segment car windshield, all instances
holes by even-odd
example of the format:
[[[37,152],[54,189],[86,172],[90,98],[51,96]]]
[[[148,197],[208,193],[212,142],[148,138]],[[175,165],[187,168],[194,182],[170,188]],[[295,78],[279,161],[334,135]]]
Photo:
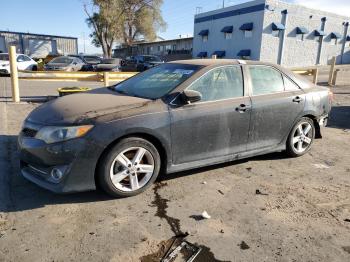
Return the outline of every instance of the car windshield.
[[[161,60],[159,57],[155,56],[145,56],[143,57],[145,62],[160,62]]]
[[[167,64],[163,64],[157,67],[152,68],[120,83],[115,86],[115,90],[118,92],[133,96],[141,97],[151,99],[155,99],[160,98],[167,94],[190,77],[197,71],[201,68],[201,66],[195,65],[182,64],[172,63]]]
[[[87,63],[100,63],[101,61],[102,60],[98,57],[91,57],[85,56],[84,58]]]
[[[0,54],[0,60],[5,61],[9,61],[9,55],[7,54]]]
[[[48,63],[57,63],[64,64],[68,64],[72,63],[73,59],[68,57],[59,57],[55,58]]]

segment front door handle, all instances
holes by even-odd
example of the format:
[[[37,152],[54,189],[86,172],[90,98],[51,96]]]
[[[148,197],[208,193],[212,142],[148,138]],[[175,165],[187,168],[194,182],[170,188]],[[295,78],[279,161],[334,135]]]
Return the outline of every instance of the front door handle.
[[[293,98],[292,102],[293,100],[293,102],[298,103],[302,102],[304,100],[300,97],[298,96],[294,98]]]
[[[244,104],[240,104],[237,108],[236,106],[236,111],[240,113],[244,113],[252,107],[249,105]]]

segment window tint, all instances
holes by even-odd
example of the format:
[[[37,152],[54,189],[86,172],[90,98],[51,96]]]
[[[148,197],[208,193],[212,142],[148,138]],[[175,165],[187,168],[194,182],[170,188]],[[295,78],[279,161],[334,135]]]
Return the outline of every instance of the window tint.
[[[274,93],[284,91],[284,85],[281,73],[274,69],[270,67],[262,66],[250,66],[249,69],[252,82],[252,89],[253,95],[260,95]]]
[[[229,66],[215,69],[209,72],[201,78],[192,84],[188,89],[193,90],[200,92],[202,95],[202,101],[211,101],[239,97],[243,97],[243,82],[241,68],[238,66]]]
[[[288,78],[284,76],[283,79],[284,81],[285,91],[293,91],[300,90],[300,88],[292,81]]]

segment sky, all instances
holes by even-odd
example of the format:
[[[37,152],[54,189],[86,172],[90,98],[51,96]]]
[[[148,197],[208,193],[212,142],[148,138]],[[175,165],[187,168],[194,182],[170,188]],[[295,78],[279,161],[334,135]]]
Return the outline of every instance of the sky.
[[[0,18],[0,30],[4,30],[35,33],[78,37],[79,48],[79,52],[84,52],[84,42],[86,53],[101,53],[101,50],[94,47],[89,38],[91,31],[85,23],[86,15],[83,9],[83,3],[90,1],[87,0],[0,0]],[[168,39],[176,38],[180,35],[185,36],[192,36],[193,32],[193,21],[197,6],[201,7],[203,12],[210,11],[222,7],[223,0],[164,0],[162,11],[163,17],[167,24],[167,29],[163,32],[158,32],[158,36]],[[298,3],[310,7],[349,16],[350,12],[350,4],[349,0],[285,0],[283,1]],[[246,2],[246,0],[225,0],[225,6]]]

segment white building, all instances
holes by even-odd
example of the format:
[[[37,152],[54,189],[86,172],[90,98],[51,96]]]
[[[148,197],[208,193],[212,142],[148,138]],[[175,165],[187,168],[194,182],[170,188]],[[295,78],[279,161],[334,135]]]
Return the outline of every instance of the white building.
[[[337,63],[350,63],[350,31],[349,24],[350,18],[327,12],[308,8],[298,5],[272,0],[258,0],[195,15],[193,51],[193,57],[209,57],[215,54],[219,57],[234,58],[244,58],[281,64],[285,66],[308,66],[318,64],[328,64],[333,56],[337,56]]]

